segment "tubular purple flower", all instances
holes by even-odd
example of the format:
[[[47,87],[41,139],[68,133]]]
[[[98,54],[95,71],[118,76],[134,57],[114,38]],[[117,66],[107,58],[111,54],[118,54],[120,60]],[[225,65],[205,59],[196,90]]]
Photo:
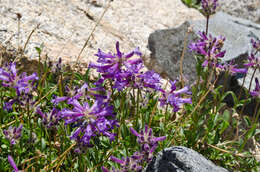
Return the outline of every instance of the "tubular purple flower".
[[[201,4],[202,2],[202,6],[203,12],[206,16],[209,16],[215,13],[216,12],[216,8],[218,4],[217,3],[218,0],[202,0]]]
[[[175,90],[177,89],[176,85],[175,85],[177,81],[170,81],[171,85],[171,89],[170,91],[166,91],[161,89],[162,97],[158,100],[160,101],[160,105],[163,106],[167,104],[169,104],[173,107],[173,111],[175,112],[179,111],[181,106],[185,103],[187,103],[191,104],[192,102],[191,98],[182,98],[181,95],[184,94],[191,94],[191,92],[189,92],[189,87],[187,86],[179,90]]]
[[[108,78],[112,78],[116,75],[115,74],[121,73],[122,70],[124,65],[128,63],[133,64],[139,63],[142,61],[138,60],[128,60],[134,55],[141,56],[141,53],[138,48],[126,54],[122,53],[119,48],[119,42],[117,42],[116,45],[116,54],[113,55],[110,53],[107,54],[103,52],[99,49],[97,54],[95,55],[99,57],[97,62],[100,64],[98,64],[90,63],[89,66],[91,68],[96,68],[98,72],[102,73],[102,74],[105,79]]]
[[[110,159],[111,160],[115,162],[123,165],[124,163],[124,161],[117,158],[113,156],[111,156]]]
[[[71,124],[78,127],[72,134],[70,138],[77,141],[78,142],[82,142],[84,146],[85,145],[90,146],[90,141],[93,137],[97,137],[102,135],[108,137],[112,142],[113,138],[114,140],[115,134],[110,132],[116,125],[117,127],[117,121],[113,118],[115,118],[115,115],[113,111],[113,107],[108,104],[108,102],[106,102],[100,99],[94,101],[93,105],[90,106],[87,102],[81,104],[78,100],[74,99],[70,100],[70,104],[74,107],[72,110],[68,109],[63,109],[61,112],[62,116],[65,121],[65,125]]]
[[[13,127],[11,126],[6,130],[3,131],[4,134],[7,140],[8,139],[10,141],[11,145],[13,145],[17,143],[17,142],[21,136],[22,129],[23,125],[21,123],[20,125],[17,129],[17,127]]]
[[[224,65],[219,65],[218,67],[222,70],[226,71],[227,72],[231,75],[233,76],[237,74],[238,73],[247,73],[247,68],[236,68],[237,65],[232,63],[234,63],[234,61],[232,61],[228,63],[224,63]]]
[[[253,39],[251,39],[251,43],[253,47],[256,51],[256,52],[260,52],[260,40],[256,40],[256,41]]]
[[[22,91],[23,92],[27,94],[30,91],[33,84],[38,78],[36,74],[34,73],[31,75],[27,76],[26,73],[21,74],[20,77],[18,74],[17,76],[16,65],[15,63],[10,63],[10,65],[5,67],[4,69],[2,68],[0,68],[0,80],[4,81],[2,83],[2,85],[5,87],[11,87],[16,89],[17,95],[21,95]],[[28,82],[31,81],[31,83]]]
[[[256,82],[255,89],[254,90],[249,93],[254,97],[256,97],[260,98],[260,87],[259,83],[258,78],[255,78],[255,84]]]
[[[135,154],[130,157],[122,158],[122,160],[119,159],[113,156],[110,157],[110,160],[120,164],[121,167],[124,172],[133,171],[138,171],[142,170],[142,166],[140,165],[140,161],[139,159],[143,157],[139,156],[138,156]]]
[[[101,169],[103,172],[110,172],[108,169],[102,166]]]
[[[51,112],[47,113],[47,114],[42,112],[40,108],[37,108],[36,112],[40,115],[41,115],[42,119],[42,121],[43,125],[49,129],[54,130],[58,129],[56,128],[60,119],[61,119],[60,112],[57,110],[59,109],[53,108]]]
[[[207,36],[205,32],[199,32],[199,38],[197,41],[190,44],[189,47],[191,51],[195,51],[198,54],[204,56],[204,61],[202,65],[203,67],[207,67],[209,64],[216,67],[218,65],[216,64],[219,60],[219,58],[221,58],[225,56],[226,51],[222,51],[223,44],[225,40],[225,38],[221,36],[217,37],[216,38],[209,34],[209,36]]]
[[[248,62],[245,64],[244,65],[245,67],[260,68],[260,56],[258,57],[252,53],[251,53],[249,57],[248,58]]]
[[[12,157],[13,156],[8,155],[8,160],[10,164],[14,170],[15,172],[19,172],[19,170],[16,165]]]

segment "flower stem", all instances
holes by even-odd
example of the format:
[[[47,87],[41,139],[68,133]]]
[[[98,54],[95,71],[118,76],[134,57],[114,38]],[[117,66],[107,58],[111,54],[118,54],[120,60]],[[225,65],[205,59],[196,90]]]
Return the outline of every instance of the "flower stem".
[[[209,20],[209,15],[207,15],[206,18],[206,36],[208,34],[208,30]]]

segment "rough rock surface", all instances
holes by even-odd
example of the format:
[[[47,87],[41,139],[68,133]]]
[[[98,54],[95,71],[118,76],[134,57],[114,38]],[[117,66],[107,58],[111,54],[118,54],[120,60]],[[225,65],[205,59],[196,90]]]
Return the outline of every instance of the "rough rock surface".
[[[187,46],[194,38],[198,32],[205,30],[205,20],[198,20],[194,21],[190,21],[176,28],[162,30],[158,30],[151,34],[149,38],[149,47],[151,51],[151,58],[159,64],[161,70],[160,73],[165,73],[171,78],[175,78],[179,76],[179,64],[183,46],[183,42],[185,33],[188,29],[189,26],[192,26],[193,30],[189,35],[187,42]],[[231,16],[223,12],[219,12],[212,17],[211,18],[209,24],[209,33],[215,36],[221,35],[227,38],[226,39],[223,49],[227,50],[225,57],[221,60],[225,61],[229,61],[233,59],[242,67],[242,61],[246,59],[251,51],[251,46],[250,39],[255,38],[260,39],[260,25],[254,23],[247,20]],[[188,76],[192,83],[196,77],[195,66],[195,62],[192,56],[186,51],[183,64],[184,68],[184,76]],[[251,69],[247,75],[245,87],[248,88],[253,71]],[[260,76],[259,72],[254,75],[256,76]]]
[[[10,43],[16,47],[18,46],[23,47],[31,31],[39,24],[38,29],[33,33],[25,51],[26,55],[32,58],[38,57],[34,47],[39,47],[41,43],[45,44],[43,54],[47,54],[50,58],[55,60],[59,57],[70,63],[75,62],[80,51],[103,12],[107,6],[110,0],[61,0],[47,0],[41,1],[19,0],[0,0],[0,42],[4,44]],[[146,53],[147,49],[147,39],[150,33],[158,29],[163,29],[176,26],[188,19],[199,19],[203,16],[194,9],[189,9],[179,0],[166,0],[162,1],[154,0],[115,0],[110,3],[110,6],[90,39],[88,46],[84,50],[79,62],[84,62],[88,63],[91,60],[95,60],[95,54],[99,48],[105,51],[115,51],[115,42],[120,40],[122,51],[129,51],[138,46],[139,46],[142,52]],[[17,13],[21,14],[20,23],[20,29],[18,35],[18,22]]]
[[[180,68],[181,58],[183,50],[184,44],[184,39],[187,31],[190,26],[190,22],[186,22],[177,28],[168,29],[162,30],[158,30],[154,32],[150,35],[148,40],[149,48],[151,51],[151,55],[150,57],[154,63],[150,66],[162,75],[168,76],[171,80],[180,79]],[[186,48],[185,55],[182,63],[183,65],[183,74],[186,81],[190,84],[195,81],[197,77],[196,74],[196,61],[192,53],[190,53],[188,48]],[[194,34],[188,34],[187,37],[186,43],[196,39],[198,37]]]
[[[152,162],[142,171],[145,172],[227,172],[229,171],[221,167],[216,166],[215,164],[208,160],[200,154],[193,150],[185,147],[179,146],[175,146],[173,147],[167,148],[157,154],[157,156],[153,158]]]
[[[231,15],[234,16],[244,18],[260,24],[260,1],[258,0],[220,0],[219,3],[219,10],[226,12]]]

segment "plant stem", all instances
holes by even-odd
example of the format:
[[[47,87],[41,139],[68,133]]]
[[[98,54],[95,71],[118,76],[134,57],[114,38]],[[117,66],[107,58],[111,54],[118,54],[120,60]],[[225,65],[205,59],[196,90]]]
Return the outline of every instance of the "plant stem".
[[[208,30],[209,20],[209,15],[207,15],[206,18],[206,36],[208,34]]]

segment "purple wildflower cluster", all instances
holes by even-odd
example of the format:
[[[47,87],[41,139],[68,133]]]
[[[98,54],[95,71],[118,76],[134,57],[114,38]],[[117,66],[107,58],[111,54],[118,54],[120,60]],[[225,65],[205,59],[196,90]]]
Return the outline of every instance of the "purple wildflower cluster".
[[[113,112],[113,107],[107,102],[105,102],[101,100],[95,100],[93,104],[91,106],[89,102],[85,102],[81,104],[78,100],[75,99],[70,102],[71,105],[73,105],[73,109],[63,109],[61,112],[62,116],[65,121],[65,125],[72,124],[72,123],[79,127],[72,133],[71,139],[78,141],[82,143],[87,146],[91,146],[90,140],[94,137],[96,136],[100,136],[102,135],[107,137],[111,140],[110,141],[114,140],[115,134],[110,132],[117,124],[117,121],[113,118],[115,118],[115,114]]]
[[[258,41],[254,41],[256,40],[251,39],[252,47],[253,45],[253,50],[249,57],[248,58],[248,62],[244,65],[247,67],[252,67],[252,68],[260,70],[260,40]]]
[[[113,88],[119,89],[119,91],[127,87],[138,88],[151,88],[159,90],[160,86],[160,76],[156,73],[152,71],[148,71],[144,73],[142,71],[144,68],[143,62],[141,58],[141,53],[138,48],[126,54],[122,53],[119,49],[119,41],[116,44],[116,49],[117,53],[113,55],[110,53],[106,54],[99,49],[98,53],[95,55],[99,57],[97,62],[100,64],[90,63],[89,67],[97,69],[97,71],[101,73],[104,79],[111,79],[115,82]],[[139,56],[138,58],[130,59],[135,55]]]
[[[7,139],[9,140],[11,145],[13,145],[17,143],[21,136],[22,132],[22,130],[23,126],[21,125],[17,128],[18,127],[14,127],[10,126],[7,130],[4,130],[3,132],[6,138]]]
[[[61,118],[60,111],[57,110],[59,109],[53,108],[51,112],[47,113],[43,113],[41,109],[39,108],[38,107],[36,111],[42,118],[42,123],[47,129],[55,131],[57,128],[58,122],[59,122]]]
[[[175,112],[179,111],[182,104],[187,103],[191,104],[192,102],[191,98],[182,98],[181,95],[184,94],[191,94],[191,92],[189,92],[189,88],[190,87],[186,86],[179,90],[175,90],[177,89],[176,84],[177,81],[171,82],[173,81],[170,81],[171,85],[171,87],[170,91],[161,90],[162,94],[162,98],[159,99],[161,106],[168,104],[172,105],[173,109],[174,113]]]
[[[113,156],[110,157],[110,160],[120,164],[121,168],[120,172],[137,171],[141,171],[144,163],[148,163],[152,160],[153,154],[158,145],[158,142],[166,139],[166,136],[158,137],[154,137],[152,129],[145,125],[145,127],[139,134],[135,129],[131,128],[130,129],[131,133],[136,136],[137,136],[137,141],[140,145],[141,147],[139,152],[135,152],[131,157],[128,157],[120,159]],[[103,172],[109,172],[109,170],[104,167],[102,167]],[[115,172],[120,171],[113,168],[112,171]]]
[[[209,16],[215,13],[216,12],[216,8],[218,5],[217,1],[219,0],[202,0],[202,7],[203,13],[207,16]]]
[[[221,70],[226,72],[232,76],[233,76],[239,73],[242,74],[248,73],[247,72],[247,68],[237,68],[238,65],[233,63],[235,62],[233,60],[227,63],[226,61],[222,66],[222,64],[218,64],[218,68],[221,69]]]
[[[114,140],[115,134],[111,132],[114,127],[118,125],[115,119],[115,114],[113,110],[113,106],[110,105],[110,93],[106,91],[102,85],[103,83],[103,79],[99,79],[98,81],[94,83],[95,87],[91,88],[85,82],[80,88],[74,89],[69,89],[67,86],[67,96],[60,97],[56,97],[51,101],[57,106],[60,102],[65,101],[72,108],[65,108],[58,112],[55,108],[50,114],[44,115],[39,109],[38,112],[43,118],[46,123],[50,128],[53,124],[58,122],[60,118],[65,121],[65,125],[71,125],[74,131],[71,135],[71,140],[75,140],[77,143],[77,147],[74,151],[78,153],[83,153],[86,148],[93,146],[91,142],[94,138],[98,138],[100,136],[104,136],[108,137],[110,141]]]
[[[194,42],[189,45],[190,50],[196,52],[197,54],[202,56],[204,61],[202,64],[203,67],[208,67],[208,68],[212,67],[220,71],[224,71],[228,73],[233,76],[239,73],[243,74],[247,73],[247,68],[237,68],[237,66],[238,65],[234,64],[234,61],[226,62],[223,64],[221,63],[221,59],[219,58],[223,58],[225,56],[225,52],[227,52],[221,50],[224,44],[225,38],[221,36],[217,37],[212,37],[212,35],[207,36],[205,32],[199,32],[199,37],[198,41]]]
[[[27,76],[26,73],[22,73],[21,75],[18,75],[16,68],[16,64],[15,63],[11,63],[11,64],[6,66],[2,68],[0,68],[0,80],[2,80],[2,86],[11,88],[10,87],[15,89],[18,96],[22,94],[23,93],[27,93],[31,91],[32,90],[32,86],[35,81],[38,80],[37,74],[35,73],[34,73],[31,75]]]
[[[117,53],[113,55],[110,53],[107,54],[99,50],[97,56],[99,57],[98,64],[90,63],[89,67],[97,69],[97,71],[101,73],[104,79],[111,79],[114,83],[113,87],[120,91],[126,88],[130,87],[135,89],[139,89],[143,91],[148,90],[154,90],[162,93],[162,99],[160,99],[162,106],[168,104],[172,105],[176,113],[179,110],[181,105],[185,103],[191,103],[191,99],[185,99],[181,98],[181,94],[188,93],[188,87],[184,87],[184,88],[176,92],[176,85],[172,86],[172,90],[169,92],[164,91],[161,87],[161,79],[160,75],[153,71],[149,71],[143,72],[144,66],[142,59],[140,58],[141,53],[138,48],[125,55],[119,49],[119,41],[116,44],[116,49]],[[130,59],[133,55],[137,55],[140,57],[135,59]]]
[[[216,67],[217,63],[219,62],[220,58],[224,57],[226,51],[222,51],[222,48],[224,44],[225,38],[221,36],[217,37],[213,37],[210,33],[208,37],[205,32],[199,32],[199,39],[195,42],[194,42],[189,45],[190,50],[195,52],[200,55],[204,56],[204,61],[202,65],[204,67]]]
[[[37,87],[35,85],[38,78],[36,73],[34,73],[28,76],[27,75],[26,73],[21,73],[23,74],[18,75],[16,68],[16,64],[15,63],[11,63],[8,65],[3,66],[5,67],[0,68],[0,81],[2,81],[2,86],[5,87],[12,88],[16,90],[16,94],[17,96],[5,102],[5,106],[3,107],[7,110],[10,110],[15,102],[19,103],[20,107],[25,107],[26,104],[34,104],[34,103],[32,99],[33,98],[32,94],[33,90]]]

